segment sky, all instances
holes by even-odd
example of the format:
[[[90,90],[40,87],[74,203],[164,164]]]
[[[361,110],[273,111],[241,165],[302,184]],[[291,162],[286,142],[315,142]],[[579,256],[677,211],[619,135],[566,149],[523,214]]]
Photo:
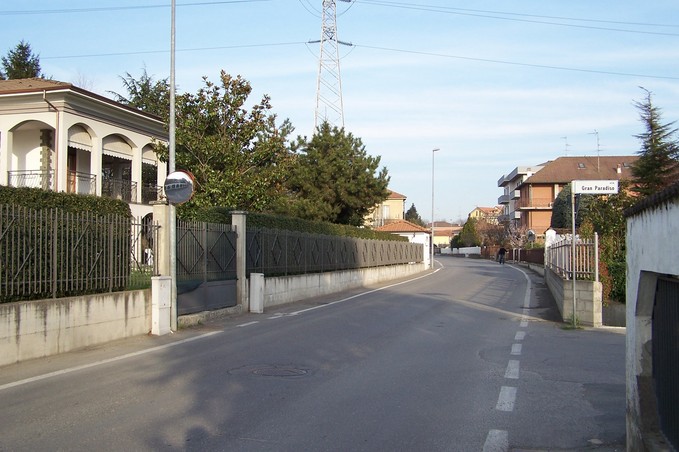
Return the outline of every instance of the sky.
[[[675,0],[534,0],[508,1],[402,0],[337,0],[337,39],[352,45],[339,46],[345,130],[362,140],[368,154],[379,158],[391,177],[389,188],[407,197],[406,210],[414,204],[421,218],[457,222],[478,206],[494,206],[502,192],[496,182],[518,166],[537,165],[561,156],[632,155],[641,149],[636,135],[644,131],[635,102],[644,100],[649,89],[665,123],[679,120],[679,3]],[[205,77],[217,83],[221,70],[247,79],[254,89],[247,106],[256,105],[263,95],[269,95],[277,117],[290,120],[295,129],[292,137],[313,135],[320,45],[321,29],[322,0],[176,0],[175,68],[177,92],[197,92]],[[46,75],[112,98],[111,92],[126,94],[121,79],[127,72],[138,79],[144,69],[156,80],[170,77],[171,0],[3,0],[0,5],[0,55],[5,55],[22,40],[30,44]]]

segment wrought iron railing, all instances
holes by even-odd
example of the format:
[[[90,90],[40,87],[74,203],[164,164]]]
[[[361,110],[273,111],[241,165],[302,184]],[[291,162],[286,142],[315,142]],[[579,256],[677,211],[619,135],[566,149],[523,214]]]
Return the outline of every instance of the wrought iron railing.
[[[46,190],[54,190],[54,185],[53,170],[15,170],[13,171],[8,171],[8,185],[15,187],[25,187],[40,188]]]
[[[96,175],[93,174],[75,171],[68,171],[68,175],[67,192],[71,193],[95,195],[96,193]]]
[[[157,273],[157,264],[154,259],[157,241],[157,226],[150,223],[134,222],[129,217],[108,215],[104,216],[87,212],[71,213],[58,209],[36,210],[18,206],[0,205],[0,297],[0,302],[63,297],[94,293],[150,287],[151,276]]]
[[[137,203],[137,182],[133,181],[113,178],[104,176],[102,179],[102,196],[122,200],[129,203]]]
[[[162,193],[162,187],[154,184],[142,184],[142,204],[149,204],[156,201],[160,200]]]

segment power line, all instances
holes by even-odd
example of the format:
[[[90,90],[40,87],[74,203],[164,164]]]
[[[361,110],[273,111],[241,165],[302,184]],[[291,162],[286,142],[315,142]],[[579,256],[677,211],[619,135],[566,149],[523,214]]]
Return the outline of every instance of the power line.
[[[637,77],[664,80],[679,80],[679,77],[648,74],[644,74],[577,68],[562,66],[545,65],[504,60],[498,60],[422,51],[357,44],[351,44],[355,48],[361,47],[363,48],[384,51],[411,54],[450,59],[457,59],[495,64],[510,65],[535,68],[576,72],[620,76]],[[177,49],[176,52],[192,52],[216,50],[224,50],[248,48],[304,45],[308,48],[309,41],[292,41],[287,42],[252,44],[246,44],[226,46],[201,47],[193,48]],[[95,54],[64,55],[52,56],[40,56],[41,60],[88,58],[132,55],[169,53],[169,50],[147,50],[145,51],[101,53]]]
[[[126,6],[95,7],[83,8],[59,9],[29,10],[0,11],[0,16],[23,15],[58,14],[83,13],[128,10],[155,9],[169,9],[171,5],[148,5]],[[267,2],[273,0],[223,0],[219,1],[209,1],[177,4],[176,7],[193,6],[206,6],[226,4],[262,2]]]
[[[641,74],[599,70],[576,68],[561,66],[544,65],[531,63],[527,63],[499,60],[470,57],[430,52],[398,49],[385,47],[354,44],[354,46],[378,50],[430,56],[445,58],[466,60],[498,64],[519,66],[546,69],[597,74],[623,76],[638,77],[654,79],[675,80],[679,80],[679,77],[671,76],[661,76],[645,74]]]
[[[679,25],[614,21],[590,19],[574,18],[554,16],[546,16],[495,11],[478,10],[428,5],[415,5],[397,2],[393,2],[376,0],[354,0],[354,2],[380,6],[442,13],[510,21],[576,28],[626,33],[656,35],[667,36],[679,36],[677,33],[623,29],[619,28],[601,27],[589,25],[570,24],[536,19],[563,20],[594,23],[603,23],[619,25],[658,27],[679,28]],[[490,14],[497,14],[517,17],[503,17]]]

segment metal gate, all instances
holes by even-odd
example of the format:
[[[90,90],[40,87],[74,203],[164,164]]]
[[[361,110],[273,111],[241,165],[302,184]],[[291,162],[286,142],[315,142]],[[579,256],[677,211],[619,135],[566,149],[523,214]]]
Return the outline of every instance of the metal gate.
[[[679,450],[679,280],[659,277],[657,284],[655,302],[653,311],[652,330],[653,376],[655,385],[660,427],[668,441],[672,444],[675,450]]]
[[[181,315],[236,306],[237,302],[236,293],[236,233],[230,225],[178,220],[176,237],[177,249],[176,257],[177,279],[177,313]]]

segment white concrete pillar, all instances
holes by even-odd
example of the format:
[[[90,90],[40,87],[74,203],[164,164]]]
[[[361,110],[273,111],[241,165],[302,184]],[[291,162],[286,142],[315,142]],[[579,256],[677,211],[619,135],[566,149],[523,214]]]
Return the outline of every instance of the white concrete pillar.
[[[250,312],[257,313],[264,313],[264,274],[260,273],[250,273],[250,289],[249,294],[250,298],[249,302],[250,306]]]
[[[151,335],[164,335],[171,332],[171,294],[172,278],[169,276],[154,276],[152,279],[152,322]]]
[[[247,213],[244,211],[231,211],[232,219],[232,225],[234,228],[237,236],[236,241],[236,266],[237,278],[236,289],[237,303],[240,304],[243,312],[249,312],[249,302],[247,294],[246,263],[246,231],[247,223],[246,219]]]

